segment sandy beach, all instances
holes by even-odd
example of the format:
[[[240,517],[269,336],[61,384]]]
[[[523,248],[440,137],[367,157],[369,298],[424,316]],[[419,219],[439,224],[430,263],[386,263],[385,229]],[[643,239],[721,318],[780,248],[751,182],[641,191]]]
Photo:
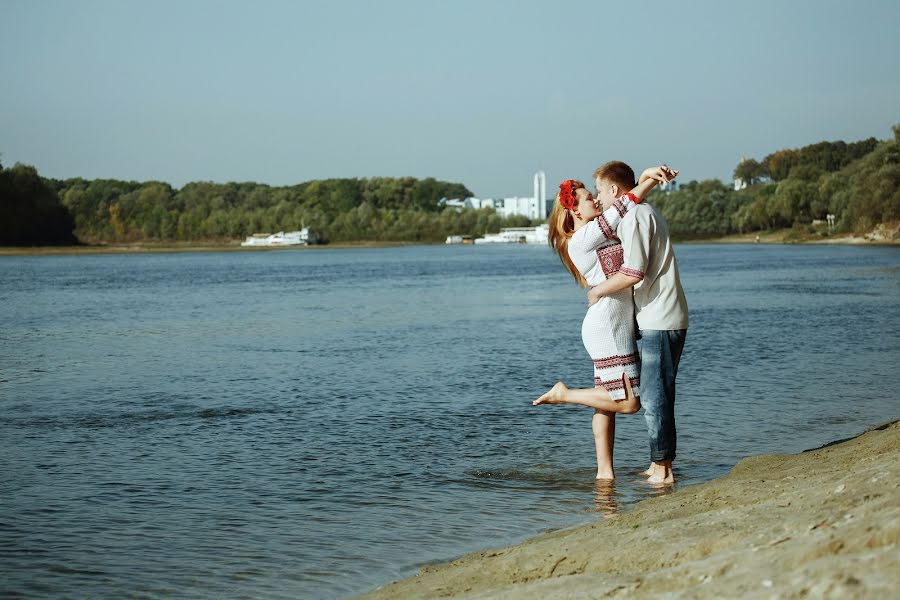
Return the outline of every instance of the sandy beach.
[[[515,546],[470,554],[447,564],[427,566],[417,576],[381,587],[363,598],[554,598],[643,597],[702,598],[888,598],[900,587],[900,420],[850,439],[796,455],[767,455],[743,459],[731,472],[721,478],[641,502],[633,509],[614,518],[544,535]]]

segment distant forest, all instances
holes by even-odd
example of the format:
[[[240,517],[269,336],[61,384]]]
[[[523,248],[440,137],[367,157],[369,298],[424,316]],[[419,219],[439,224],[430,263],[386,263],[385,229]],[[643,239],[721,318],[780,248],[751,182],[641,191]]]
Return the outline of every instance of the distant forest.
[[[315,180],[292,186],[275,187],[256,183],[190,183],[177,190],[166,183],[76,179],[58,180],[41,177],[34,167],[18,164],[8,169],[0,165],[0,245],[201,241],[225,241],[239,239],[256,232],[290,231],[310,226],[324,242],[369,241],[441,242],[450,234],[479,235],[506,227],[534,224],[526,217],[500,218],[493,209],[463,210],[441,207],[440,198],[464,198],[473,195],[464,185],[431,179],[389,178]],[[687,239],[787,228],[813,233],[812,222],[834,213],[837,232],[868,231],[878,224],[900,220],[900,125],[893,127],[894,138],[883,142],[872,138],[854,143],[823,142],[798,149],[779,150],[759,160],[743,160],[733,174],[748,185],[739,191],[717,180],[691,181],[672,191],[656,190],[649,200],[665,214],[674,238]]]
[[[699,238],[789,228],[802,234],[822,232],[811,225],[814,220],[824,220],[829,213],[835,216],[835,233],[869,232],[878,224],[896,222],[900,217],[900,125],[894,125],[892,140],[880,141],[873,138],[853,143],[823,142],[797,149],[779,150],[758,161],[754,159],[744,160],[735,167],[734,177],[745,183],[746,188],[738,190],[717,180],[686,183],[675,191],[655,191],[649,200],[666,216],[673,237],[681,239]]]
[[[138,243],[142,242],[229,241],[259,232],[293,231],[309,226],[323,242],[382,241],[436,242],[456,233],[479,235],[505,227],[531,224],[527,217],[500,218],[492,209],[459,212],[441,207],[440,198],[463,198],[473,195],[464,185],[431,179],[389,178],[316,180],[292,186],[276,187],[255,183],[189,183],[178,190],[163,182],[133,182],[116,180],[54,179],[41,178],[33,167],[20,164],[0,171],[0,244]]]

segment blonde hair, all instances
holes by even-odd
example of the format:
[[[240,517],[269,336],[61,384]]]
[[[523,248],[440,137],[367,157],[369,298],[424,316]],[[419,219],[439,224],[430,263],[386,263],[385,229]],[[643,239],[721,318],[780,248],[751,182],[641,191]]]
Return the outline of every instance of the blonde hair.
[[[548,240],[549,244],[558,255],[562,263],[573,276],[581,287],[586,287],[587,283],[584,277],[574,264],[568,253],[568,242],[575,230],[573,214],[562,206],[558,192],[548,221],[549,227]],[[574,190],[585,188],[584,184],[579,181],[574,181]]]

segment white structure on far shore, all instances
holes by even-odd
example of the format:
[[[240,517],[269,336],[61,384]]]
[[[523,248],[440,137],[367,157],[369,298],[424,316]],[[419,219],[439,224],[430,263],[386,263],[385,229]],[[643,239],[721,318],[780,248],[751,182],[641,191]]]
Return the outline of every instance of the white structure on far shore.
[[[307,228],[303,228],[302,230],[290,232],[279,232],[274,234],[264,233],[256,233],[247,237],[245,241],[240,244],[245,247],[254,246],[262,247],[267,246],[279,246],[306,245],[316,243],[316,236]]]
[[[533,183],[533,196],[537,205],[537,217],[533,217],[531,218],[544,219],[548,216],[547,213],[546,176],[543,171],[539,171],[534,174]]]
[[[482,199],[473,197],[462,199],[444,200],[442,205],[460,210],[466,208],[472,209],[493,208],[500,217],[506,217],[517,215],[525,216],[534,220],[544,220],[547,216],[546,175],[543,171],[539,171],[534,174],[533,183],[533,197],[521,197],[517,196],[497,199],[489,198]]]
[[[548,244],[549,225],[545,223],[535,227],[526,227],[504,228],[498,233],[488,233],[482,238],[475,238],[474,244],[497,243],[516,243],[539,244]],[[448,238],[448,243],[452,243]]]

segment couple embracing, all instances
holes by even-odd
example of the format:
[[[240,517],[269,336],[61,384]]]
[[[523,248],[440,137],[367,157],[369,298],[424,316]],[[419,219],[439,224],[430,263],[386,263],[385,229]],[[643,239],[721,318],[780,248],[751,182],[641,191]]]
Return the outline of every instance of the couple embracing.
[[[644,473],[652,484],[674,483],[672,463],[676,455],[676,432],[674,416],[675,380],[688,326],[687,305],[666,223],[657,210],[642,201],[655,185],[675,178],[678,172],[664,165],[645,170],[636,184],[633,170],[624,162],[612,161],[594,171],[596,197],[578,180],[565,180],[561,185],[549,221],[549,242],[565,266],[582,287],[590,286],[588,310],[582,325],[582,339],[594,365],[594,388],[572,390],[560,381],[532,404],[577,404],[594,408],[592,424],[598,463],[597,479],[614,479],[613,456],[616,413],[635,414],[643,405],[650,442],[650,466]]]

